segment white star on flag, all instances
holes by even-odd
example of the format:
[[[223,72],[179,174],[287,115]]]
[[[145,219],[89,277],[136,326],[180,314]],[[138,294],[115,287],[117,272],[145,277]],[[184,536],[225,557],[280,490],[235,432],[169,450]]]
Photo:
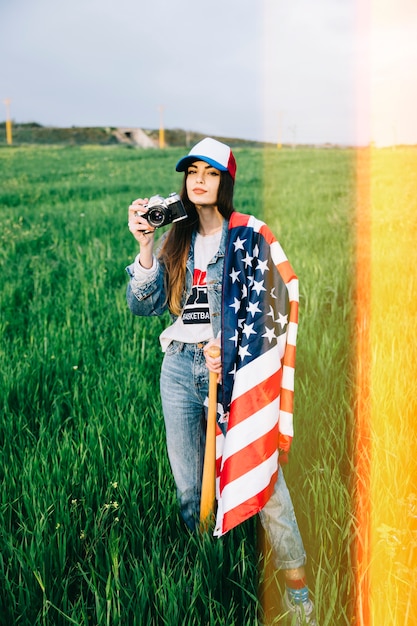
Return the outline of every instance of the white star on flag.
[[[278,313],[279,317],[277,320],[274,320],[281,325],[281,329],[285,328],[284,327],[288,322],[288,315],[282,315],[280,312]]]
[[[272,329],[265,326],[265,332],[262,336],[262,337],[266,337],[269,341],[269,343],[271,343],[273,339],[277,339],[275,332],[273,328]]]
[[[234,336],[229,338],[229,341],[233,341],[235,344],[235,346],[237,346],[239,338],[239,334],[237,329],[235,329],[235,333]]]
[[[245,258],[243,258],[243,263],[245,263],[246,267],[246,268],[251,266],[251,263],[253,259],[254,258],[250,256],[248,252],[247,251]]]
[[[235,281],[238,280],[239,280],[238,277],[241,272],[242,271],[238,270],[233,269],[231,273],[229,275],[231,278],[233,283],[237,282]]]
[[[258,305],[259,305],[259,302],[254,302],[256,303],[249,302],[247,309],[248,313],[249,313],[254,317],[257,312],[261,313],[261,310]]]
[[[236,237],[238,238],[233,242],[233,244],[235,248],[235,252],[240,249],[243,250],[244,250],[244,245],[243,245],[246,241],[246,239],[241,240],[240,237]]]
[[[258,270],[260,270],[263,275],[265,271],[269,269],[267,266],[268,266],[268,260],[262,261],[259,258],[258,260],[258,264],[256,268]]]
[[[266,291],[265,287],[263,286],[264,282],[263,280],[261,281],[256,281],[255,279],[253,286],[253,290],[257,292],[258,297],[261,291]]]
[[[249,351],[249,347],[247,346],[239,346],[238,351],[239,356],[241,359],[242,360],[247,356],[251,356],[251,354]]]
[[[240,306],[241,302],[235,297],[234,296],[234,300],[233,304],[230,304],[230,306],[232,309],[233,307],[236,313],[240,308]]]
[[[249,338],[250,335],[255,334],[256,336],[256,332],[257,331],[253,330],[254,323],[248,324],[245,323],[243,327],[243,331],[242,331],[246,336],[246,338]]]
[[[270,304],[270,310],[268,314],[267,312],[267,316],[270,316],[273,320],[275,323],[274,314],[274,310],[272,306]]]

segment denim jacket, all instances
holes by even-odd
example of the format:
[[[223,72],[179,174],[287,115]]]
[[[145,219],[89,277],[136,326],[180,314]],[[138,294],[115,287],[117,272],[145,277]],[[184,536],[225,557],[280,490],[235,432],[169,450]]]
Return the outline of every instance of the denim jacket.
[[[139,283],[134,277],[134,264],[129,265],[126,270],[130,278],[127,288],[127,303],[132,313],[139,316],[161,315],[167,308],[164,280],[165,268],[163,264],[158,262],[156,270],[145,283]],[[228,231],[228,221],[224,219],[219,249],[207,266],[207,287],[209,307],[214,336],[217,336],[221,328],[221,301],[224,260]],[[183,306],[191,292],[194,268],[194,247],[196,235],[196,230],[193,235],[186,267],[186,282],[181,304]],[[172,323],[176,320],[177,316],[171,314]]]

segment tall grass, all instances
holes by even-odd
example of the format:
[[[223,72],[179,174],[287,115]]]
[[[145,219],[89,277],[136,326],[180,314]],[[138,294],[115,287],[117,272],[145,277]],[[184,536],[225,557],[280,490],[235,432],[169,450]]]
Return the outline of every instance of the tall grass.
[[[308,556],[308,577],[314,593],[321,625],[350,624],[351,608],[350,603],[354,594],[354,565],[352,561],[353,519],[351,484],[352,470],[354,398],[353,394],[352,337],[353,290],[355,284],[354,233],[353,223],[354,217],[355,177],[354,158],[352,151],[290,151],[282,156],[275,151],[265,154],[264,182],[265,186],[265,218],[278,235],[298,275],[300,284],[300,318],[297,352],[295,406],[295,435],[287,476]]]
[[[173,167],[182,150],[142,151],[118,147],[31,148],[1,149],[1,341],[0,470],[1,489],[0,548],[0,623],[36,626],[76,624],[254,625],[262,623],[262,610],[258,598],[258,558],[255,519],[247,522],[221,540],[191,535],[179,523],[174,486],[168,465],[158,389],[161,355],[157,338],[168,319],[134,319],[125,305],[126,276],[124,268],[136,255],[136,246],[127,229],[127,207],[132,198],[177,190],[181,182]],[[308,573],[322,625],[350,624],[350,599],[353,591],[351,478],[352,418],[352,370],[350,361],[353,265],[354,159],[349,151],[286,150],[266,152],[254,149],[237,149],[238,173],[236,207],[264,219],[278,236],[300,279],[301,303],[296,385],[295,438],[286,474],[309,557]]]

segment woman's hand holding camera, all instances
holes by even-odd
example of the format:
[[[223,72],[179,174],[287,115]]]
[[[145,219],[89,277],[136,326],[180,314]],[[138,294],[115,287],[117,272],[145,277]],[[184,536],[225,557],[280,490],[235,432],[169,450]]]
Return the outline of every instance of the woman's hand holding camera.
[[[151,268],[153,263],[153,254],[154,228],[150,227],[148,221],[140,216],[147,212],[146,206],[148,202],[148,198],[144,199],[140,198],[133,201],[128,210],[128,226],[131,233],[140,245],[140,264],[145,268]]]

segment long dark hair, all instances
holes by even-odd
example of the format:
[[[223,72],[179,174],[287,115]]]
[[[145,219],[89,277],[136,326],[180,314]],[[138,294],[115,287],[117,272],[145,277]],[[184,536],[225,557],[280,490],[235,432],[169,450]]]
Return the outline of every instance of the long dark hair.
[[[180,195],[187,213],[187,218],[173,224],[170,229],[159,252],[158,257],[165,266],[166,270],[166,290],[168,307],[173,314],[177,315],[181,314],[181,304],[185,283],[186,265],[193,232],[197,229],[199,219],[195,205],[189,200],[186,187],[187,172],[185,172]],[[234,182],[229,172],[220,172],[220,179],[217,202],[218,209],[223,218],[229,219],[234,210],[233,201]]]

